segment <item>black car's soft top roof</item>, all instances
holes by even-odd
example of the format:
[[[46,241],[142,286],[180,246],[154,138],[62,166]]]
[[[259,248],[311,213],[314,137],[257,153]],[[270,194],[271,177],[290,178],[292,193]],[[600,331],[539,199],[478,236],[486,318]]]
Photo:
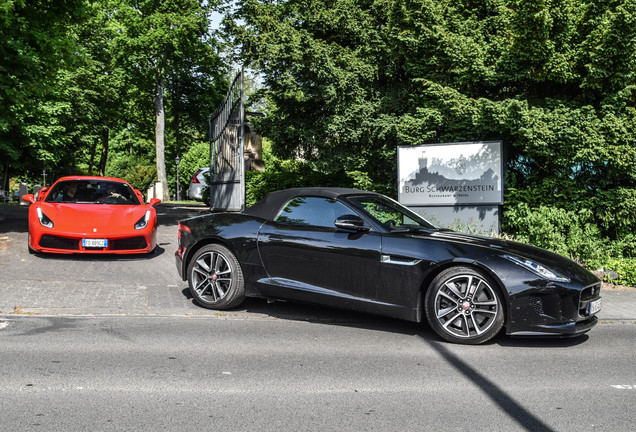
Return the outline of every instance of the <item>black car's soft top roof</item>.
[[[370,194],[376,193],[366,191],[346,188],[324,187],[306,187],[304,188],[295,188],[278,191],[270,193],[264,198],[245,210],[245,214],[256,217],[262,218],[268,220],[272,220],[276,217],[282,206],[295,197],[300,196],[307,196],[331,198],[336,198],[343,195]]]

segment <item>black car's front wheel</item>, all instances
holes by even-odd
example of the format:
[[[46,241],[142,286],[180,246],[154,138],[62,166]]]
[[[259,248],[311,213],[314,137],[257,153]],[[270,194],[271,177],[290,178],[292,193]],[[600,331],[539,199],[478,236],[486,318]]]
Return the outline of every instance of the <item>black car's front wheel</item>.
[[[200,249],[193,258],[190,263],[187,271],[189,287],[191,293],[199,304],[209,309],[228,309],[238,306],[244,299],[244,281],[242,272],[239,262],[233,253],[221,245],[211,244]]]
[[[459,266],[450,268],[442,272],[434,279],[425,296],[425,310],[427,319],[430,325],[437,334],[450,342],[468,344],[478,344],[486,342],[496,336],[502,328],[504,323],[504,310],[499,289],[491,279],[482,272],[472,268]]]

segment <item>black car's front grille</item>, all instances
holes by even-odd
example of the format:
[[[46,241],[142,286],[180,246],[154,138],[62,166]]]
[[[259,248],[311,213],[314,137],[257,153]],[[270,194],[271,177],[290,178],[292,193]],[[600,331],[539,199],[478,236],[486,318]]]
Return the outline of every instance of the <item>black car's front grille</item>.
[[[144,249],[148,246],[146,241],[144,237],[140,236],[141,237],[136,237],[121,239],[115,239],[110,241],[110,245],[109,249],[114,250],[127,250]]]
[[[40,247],[45,248],[65,250],[79,250],[79,240],[60,237],[49,235],[43,235],[40,240],[39,245]]]
[[[600,282],[589,287],[587,287],[581,291],[579,303],[578,310],[580,316],[585,317],[589,316],[588,305],[591,301],[598,298],[600,294],[601,286]]]

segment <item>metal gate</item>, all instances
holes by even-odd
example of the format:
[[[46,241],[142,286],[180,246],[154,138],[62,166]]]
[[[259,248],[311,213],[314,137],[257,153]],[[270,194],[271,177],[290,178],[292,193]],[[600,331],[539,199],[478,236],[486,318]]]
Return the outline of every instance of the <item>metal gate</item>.
[[[234,79],[224,101],[210,118],[209,126],[210,144],[210,211],[243,211],[245,207],[245,173],[244,150],[244,105],[243,72],[241,71]]]

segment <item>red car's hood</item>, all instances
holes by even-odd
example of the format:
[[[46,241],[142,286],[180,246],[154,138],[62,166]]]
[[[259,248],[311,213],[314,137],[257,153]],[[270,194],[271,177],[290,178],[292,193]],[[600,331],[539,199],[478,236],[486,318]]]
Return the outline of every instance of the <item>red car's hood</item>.
[[[64,232],[105,234],[110,233],[117,233],[134,231],[134,225],[145,213],[150,207],[143,205],[125,205],[91,204],[47,203],[42,203],[41,207],[46,216],[53,221],[55,230]]]

